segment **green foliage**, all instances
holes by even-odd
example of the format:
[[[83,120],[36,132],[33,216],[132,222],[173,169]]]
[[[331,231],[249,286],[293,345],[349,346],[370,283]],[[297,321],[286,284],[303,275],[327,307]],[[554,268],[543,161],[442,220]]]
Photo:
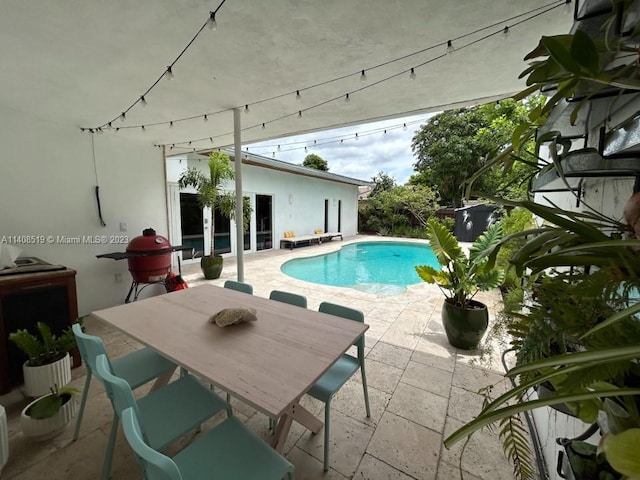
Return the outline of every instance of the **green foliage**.
[[[209,171],[208,176],[195,167],[189,167],[179,176],[178,184],[181,189],[192,187],[197,190],[198,200],[202,208],[210,208],[211,212],[210,224],[211,229],[210,256],[215,250],[215,228],[214,217],[216,208],[224,216],[231,219],[235,218],[235,195],[221,190],[223,183],[234,178],[234,172],[230,165],[230,159],[227,154],[220,152],[212,152],[209,157],[208,165]],[[245,200],[243,204],[243,224],[246,230],[250,221],[252,206]]]
[[[58,336],[52,333],[49,325],[43,322],[37,322],[38,335],[37,336],[25,329],[19,329],[15,332],[9,333],[9,339],[21,350],[28,356],[28,362],[29,366],[40,366],[52,363],[62,358],[76,346],[75,336],[69,327]]]
[[[505,271],[505,279],[502,286],[503,290],[521,289],[521,280],[516,274],[515,270],[508,260],[525,244],[525,237],[510,237],[510,240],[502,245],[496,260],[496,265]],[[505,215],[501,218],[500,222],[504,236],[508,237],[514,234],[528,230],[533,226],[533,216],[529,211],[521,207],[516,207],[505,212]],[[521,290],[520,296],[523,295]]]
[[[477,292],[498,287],[502,282],[504,275],[503,271],[495,267],[495,254],[502,237],[501,226],[494,223],[485,233],[479,236],[470,248],[468,256],[464,253],[457,240],[446,227],[435,219],[429,219],[427,226],[427,234],[431,248],[436,256],[442,268],[439,270],[427,265],[415,267],[418,274],[426,283],[436,283],[445,296],[459,307],[466,308]]]
[[[359,217],[360,231],[375,232],[381,233],[385,231],[393,235],[401,236],[416,232],[416,226],[423,227],[429,218],[435,214],[439,207],[437,194],[429,187],[418,187],[398,186],[381,192],[359,203]]]
[[[56,384],[51,390],[51,394],[43,396],[39,399],[26,411],[26,415],[34,419],[45,419],[54,416],[62,407],[66,402],[71,401],[73,395],[79,392],[78,388],[69,386],[58,388]]]
[[[380,171],[371,179],[375,184],[368,198],[377,197],[383,192],[388,191],[396,187],[396,182],[394,178],[388,174],[384,172]]]
[[[308,154],[305,158],[302,164],[305,167],[323,171],[329,171],[328,162],[321,157],[316,154]]]

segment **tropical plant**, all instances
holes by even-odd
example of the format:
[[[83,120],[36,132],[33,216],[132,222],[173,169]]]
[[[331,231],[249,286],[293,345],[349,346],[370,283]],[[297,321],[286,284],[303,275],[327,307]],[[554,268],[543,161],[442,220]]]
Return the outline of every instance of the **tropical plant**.
[[[36,326],[38,331],[38,336],[25,329],[20,329],[9,334],[9,339],[21,350],[28,356],[28,365],[32,367],[46,365],[61,359],[76,346],[75,336],[70,328],[66,329],[59,335],[53,334],[49,325],[43,322],[38,322]]]
[[[69,386],[59,387],[56,385],[50,389],[51,393],[40,398],[29,407],[25,412],[26,415],[34,419],[44,419],[52,417],[61,409],[64,404],[72,398],[75,394],[79,392],[78,388]]]
[[[328,162],[317,154],[308,154],[303,161],[302,165],[306,167],[322,171],[329,171]]]
[[[495,223],[488,228],[486,232],[478,237],[469,249],[469,255],[465,254],[457,240],[443,224],[432,218],[427,223],[427,233],[431,248],[436,256],[441,268],[440,270],[428,265],[416,266],[416,270],[421,279],[428,283],[436,284],[450,302],[459,307],[467,309],[471,301],[478,291],[489,290],[500,286],[504,278],[504,272],[495,267],[496,248],[500,243],[502,237],[501,226]]]
[[[216,208],[225,218],[235,219],[235,196],[231,193],[222,191],[223,182],[234,179],[234,172],[230,165],[230,160],[227,154],[220,152],[212,152],[209,157],[208,166],[210,175],[207,175],[195,167],[189,167],[179,176],[178,184],[181,189],[192,187],[196,189],[199,203],[202,208],[208,207],[211,211],[210,225],[211,229],[211,238],[209,256],[213,256],[215,252],[215,212]],[[243,204],[243,224],[246,231],[250,220],[252,209],[250,203],[246,201]]]

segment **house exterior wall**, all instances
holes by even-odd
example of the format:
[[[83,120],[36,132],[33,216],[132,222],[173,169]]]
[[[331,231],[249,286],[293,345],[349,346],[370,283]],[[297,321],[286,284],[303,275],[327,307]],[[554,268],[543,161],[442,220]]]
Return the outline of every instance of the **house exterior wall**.
[[[292,230],[298,235],[312,234],[315,229],[324,229],[324,209],[325,199],[329,200],[328,231],[338,231],[338,206],[341,201],[341,231],[344,236],[351,236],[357,233],[357,205],[358,186],[291,173],[259,166],[243,164],[242,178],[244,195],[250,197],[255,210],[255,195],[273,195],[273,244],[276,249],[280,247],[280,239],[284,238],[284,232]],[[181,173],[188,166],[193,166],[208,174],[207,159],[188,159],[184,157],[173,157],[167,160],[167,180],[170,185],[175,185]],[[172,233],[175,238],[179,233],[179,223],[176,229],[176,209],[171,207],[172,211]],[[224,185],[224,190],[235,191],[235,185],[232,181]],[[232,236],[236,233],[232,225]],[[232,238],[232,244],[235,248],[235,240]],[[172,238],[172,242],[179,240]]]
[[[0,242],[3,236],[45,236],[45,243],[21,243],[22,256],[34,256],[53,264],[62,264],[77,271],[76,279],[79,311],[82,316],[94,310],[123,303],[131,281],[125,261],[97,259],[95,255],[125,250],[126,244],[121,242],[139,235],[145,227],[153,226],[160,234],[167,234],[167,222],[164,172],[162,152],[147,142],[136,142],[107,134],[95,136],[95,152],[103,217],[107,225],[103,228],[99,222],[95,197],[96,176],[93,159],[91,135],[81,132],[79,128],[44,122],[15,111],[4,111],[0,118],[0,143],[4,149],[0,175]],[[106,244],[66,243],[62,237],[80,237],[84,236],[107,236]],[[120,232],[120,222],[127,224],[127,232]],[[116,283],[116,274],[121,275],[121,281]],[[53,235],[53,241],[46,240]]]

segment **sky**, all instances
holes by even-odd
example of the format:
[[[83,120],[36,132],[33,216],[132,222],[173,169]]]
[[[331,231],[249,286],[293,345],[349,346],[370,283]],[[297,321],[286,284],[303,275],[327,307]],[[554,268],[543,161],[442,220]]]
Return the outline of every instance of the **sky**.
[[[308,153],[315,153],[327,161],[330,172],[362,180],[370,181],[378,172],[384,172],[392,176],[399,185],[404,184],[414,172],[413,165],[416,161],[411,149],[412,137],[421,125],[436,114],[431,113],[329,130],[277,139],[243,146],[244,149],[252,153],[300,165]],[[359,139],[354,138],[357,132]]]

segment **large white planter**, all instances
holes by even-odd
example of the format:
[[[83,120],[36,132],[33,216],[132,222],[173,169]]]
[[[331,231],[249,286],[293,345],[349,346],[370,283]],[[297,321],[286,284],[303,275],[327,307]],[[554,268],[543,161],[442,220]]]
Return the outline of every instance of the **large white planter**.
[[[3,468],[8,461],[9,453],[8,429],[6,413],[4,407],[0,405],[0,474]]]
[[[71,380],[71,364],[70,355],[67,353],[63,358],[53,363],[41,366],[33,367],[27,365],[27,361],[23,366],[24,384],[24,392],[26,396],[33,397],[39,397],[50,393],[50,389],[56,385],[60,387],[67,385]]]
[[[25,414],[29,409],[38,399],[35,400],[26,406],[22,411],[20,421],[23,432],[26,436],[36,441],[44,441],[59,435],[64,430],[75,415],[76,409],[75,400],[73,395],[61,408],[54,416],[44,419],[34,419]]]

